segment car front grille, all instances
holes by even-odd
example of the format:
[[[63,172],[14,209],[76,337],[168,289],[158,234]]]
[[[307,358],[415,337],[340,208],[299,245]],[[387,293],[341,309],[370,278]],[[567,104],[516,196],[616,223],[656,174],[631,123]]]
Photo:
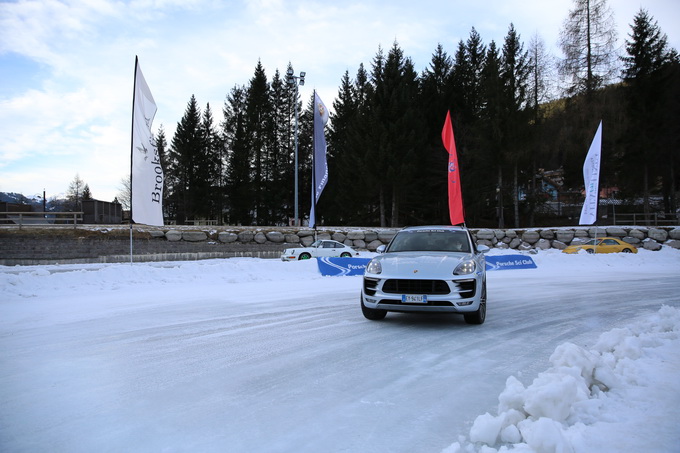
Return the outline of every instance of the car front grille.
[[[385,281],[382,292],[394,294],[419,294],[442,295],[449,294],[450,290],[448,284],[442,280],[422,280],[400,279],[390,279]]]

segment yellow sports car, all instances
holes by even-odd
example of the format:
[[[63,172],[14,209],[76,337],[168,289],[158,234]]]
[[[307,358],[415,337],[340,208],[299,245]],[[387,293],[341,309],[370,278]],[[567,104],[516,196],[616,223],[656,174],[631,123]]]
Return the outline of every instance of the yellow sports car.
[[[584,250],[588,253],[614,253],[618,252],[629,253],[637,253],[637,249],[636,247],[617,238],[608,237],[599,238],[593,239],[581,245],[571,245],[563,249],[563,253],[567,253],[572,254],[577,253],[581,250]]]

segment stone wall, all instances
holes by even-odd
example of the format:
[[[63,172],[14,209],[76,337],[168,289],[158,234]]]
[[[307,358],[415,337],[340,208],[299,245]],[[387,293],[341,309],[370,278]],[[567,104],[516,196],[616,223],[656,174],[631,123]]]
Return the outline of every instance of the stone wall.
[[[555,248],[561,250],[570,245],[582,244],[593,238],[606,236],[618,238],[634,247],[655,251],[665,246],[680,249],[680,227],[657,227],[653,228],[639,227],[602,226],[604,227],[553,228],[517,230],[496,230],[484,229],[472,231],[478,244],[505,249],[516,249],[522,251]]]
[[[310,245],[315,239],[315,231],[305,228],[277,227],[177,227],[157,228],[136,226],[133,232],[132,251],[133,261],[168,261],[245,256],[278,259],[285,248]],[[83,262],[126,262],[130,260],[130,233],[128,227],[121,226],[69,228],[32,228],[0,227],[0,265],[17,265]],[[636,247],[654,251],[664,247],[680,248],[680,227],[645,228],[641,227],[573,227],[493,230],[489,229],[471,229],[477,243],[496,248],[524,251],[535,249],[564,249],[567,245],[583,243],[594,237],[611,236],[618,237]],[[332,239],[360,250],[375,251],[379,245],[387,244],[399,229],[379,228],[338,228],[325,227],[316,232],[316,239]]]
[[[477,244],[483,244],[493,248],[525,250],[555,248],[560,250],[572,244],[582,244],[595,237],[609,236],[619,238],[635,247],[658,251],[664,245],[680,250],[680,227],[647,228],[643,227],[620,227],[600,227],[513,229],[470,229]],[[159,238],[165,237],[169,241],[188,241],[197,242],[215,240],[220,243],[233,244],[282,245],[282,249],[291,246],[308,246],[315,240],[314,231],[302,229],[298,230],[292,229],[285,230],[267,229],[236,231],[207,232],[203,231],[182,231],[172,230],[151,232]],[[375,251],[378,246],[388,243],[399,229],[355,229],[330,228],[318,230],[315,239],[332,239],[360,250]]]

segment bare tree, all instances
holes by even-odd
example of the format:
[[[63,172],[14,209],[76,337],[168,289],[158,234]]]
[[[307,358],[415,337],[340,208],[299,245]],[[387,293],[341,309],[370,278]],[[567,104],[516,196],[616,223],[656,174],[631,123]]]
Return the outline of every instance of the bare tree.
[[[545,43],[537,32],[530,40],[528,51],[530,73],[528,83],[528,107],[532,114],[531,122],[533,126],[533,144],[528,149],[531,166],[531,183],[527,197],[529,213],[528,225],[533,226],[538,197],[536,183],[537,166],[536,164],[537,158],[541,153],[544,141],[541,135],[543,118],[540,106],[559,96],[556,90],[555,57],[546,50]]]
[[[559,45],[564,55],[564,59],[559,63],[559,70],[560,74],[568,85],[567,90],[567,95],[584,94],[591,95],[595,90],[611,82],[618,74],[616,47],[617,36],[613,13],[609,7],[606,0],[574,0],[574,9],[570,11],[560,32]]]
[[[69,185],[66,195],[67,200],[68,204],[68,208],[74,211],[78,211],[82,209],[81,203],[83,199],[83,195],[84,189],[86,185],[77,173],[73,181]]]
[[[131,204],[131,185],[130,174],[120,180],[120,184],[117,189],[119,189],[117,194],[116,199],[121,205],[123,210],[130,210]]]
[[[540,35],[536,32],[531,38],[528,49],[528,53],[530,69],[528,103],[531,108],[536,108],[540,105],[558,97],[555,69],[556,65],[555,57],[547,51],[545,43]]]

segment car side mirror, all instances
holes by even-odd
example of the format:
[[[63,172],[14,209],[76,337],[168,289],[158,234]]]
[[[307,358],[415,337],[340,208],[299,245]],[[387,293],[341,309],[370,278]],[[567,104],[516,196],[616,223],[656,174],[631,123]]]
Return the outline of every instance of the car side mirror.
[[[490,251],[490,249],[488,246],[481,244],[483,245],[478,245],[477,248],[478,251],[484,254]]]
[[[381,245],[377,247],[376,252],[381,254],[385,252],[386,248],[386,246],[385,245]]]

